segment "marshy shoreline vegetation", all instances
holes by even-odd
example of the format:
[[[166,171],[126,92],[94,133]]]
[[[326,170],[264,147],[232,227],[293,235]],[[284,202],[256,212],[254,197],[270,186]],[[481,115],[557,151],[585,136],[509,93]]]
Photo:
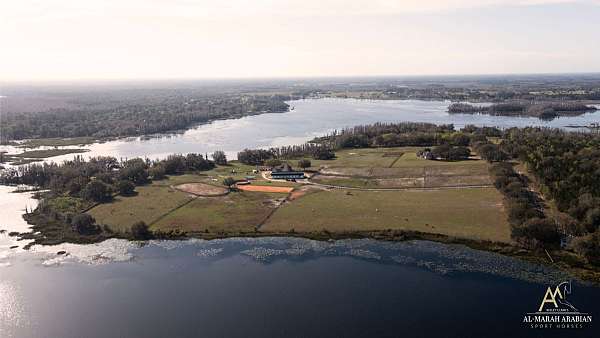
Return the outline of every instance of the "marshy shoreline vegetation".
[[[92,243],[111,238],[121,238],[134,240],[274,236],[297,236],[320,240],[351,238],[371,238],[391,241],[421,239],[460,244],[557,266],[587,280],[600,281],[600,198],[597,194],[600,168],[599,136],[540,128],[512,128],[503,131],[495,128],[468,126],[457,132],[453,126],[422,123],[377,123],[333,132],[304,145],[239,152],[237,161],[228,162],[223,153],[174,155],[162,160],[134,159],[123,161],[110,157],[99,157],[88,160],[79,157],[61,164],[32,164],[5,171],[1,179],[3,184],[25,184],[47,189],[39,194],[39,207],[23,216],[32,226],[31,233],[17,234],[21,238],[34,240],[31,244]],[[285,162],[301,165],[312,178],[305,182],[278,182],[259,177],[251,184],[293,187],[290,194],[239,191],[232,182],[248,179],[260,167]],[[211,197],[193,196],[177,188],[190,183],[226,187],[232,193]],[[348,205],[354,205],[359,215],[344,211]],[[419,209],[405,201],[420,200]],[[485,221],[484,214],[501,222]],[[328,203],[336,206],[324,209],[318,207]],[[461,219],[463,214],[473,214],[471,219]]]

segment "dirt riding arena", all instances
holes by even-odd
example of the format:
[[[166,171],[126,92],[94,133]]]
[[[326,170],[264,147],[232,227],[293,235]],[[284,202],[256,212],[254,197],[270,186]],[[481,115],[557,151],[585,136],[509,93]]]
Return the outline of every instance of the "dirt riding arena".
[[[203,196],[207,197],[216,196],[221,196],[227,194],[228,190],[225,188],[202,183],[187,183],[185,184],[178,185],[173,188],[181,191],[198,196]]]
[[[262,192],[277,193],[288,193],[290,192],[295,188],[291,187],[285,187],[269,186],[247,185],[238,185],[237,188],[244,191]]]

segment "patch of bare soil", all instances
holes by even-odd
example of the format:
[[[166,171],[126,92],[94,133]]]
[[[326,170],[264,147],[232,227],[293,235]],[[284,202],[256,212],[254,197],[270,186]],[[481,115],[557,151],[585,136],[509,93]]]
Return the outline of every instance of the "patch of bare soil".
[[[173,188],[191,194],[198,196],[203,196],[207,197],[214,196],[221,196],[227,194],[228,192],[227,188],[215,186],[203,183],[187,183],[178,185]]]

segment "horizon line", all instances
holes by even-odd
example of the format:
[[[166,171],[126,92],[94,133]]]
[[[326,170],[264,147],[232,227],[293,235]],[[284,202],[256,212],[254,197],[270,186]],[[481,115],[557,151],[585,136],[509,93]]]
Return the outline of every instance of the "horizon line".
[[[161,82],[178,82],[201,81],[249,81],[282,80],[308,80],[331,79],[368,79],[387,78],[391,79],[412,78],[438,78],[461,77],[467,78],[480,77],[503,77],[526,76],[575,76],[596,75],[600,76],[600,71],[591,71],[587,72],[543,72],[521,73],[453,73],[427,74],[407,74],[401,75],[397,74],[387,75],[378,74],[368,75],[317,75],[295,76],[242,76],[230,77],[226,76],[222,77],[149,77],[97,78],[83,78],[45,79],[24,79],[20,80],[14,79],[0,79],[0,85],[6,85],[17,84],[21,85],[50,84],[102,83],[121,83],[146,81]]]

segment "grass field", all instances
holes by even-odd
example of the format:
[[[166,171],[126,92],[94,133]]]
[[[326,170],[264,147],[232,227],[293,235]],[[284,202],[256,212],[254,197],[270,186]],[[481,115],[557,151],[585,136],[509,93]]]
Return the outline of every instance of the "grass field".
[[[313,178],[312,182],[324,184],[357,188],[424,188],[477,185],[489,185],[488,164],[484,161],[475,159],[462,161],[436,161],[421,159],[415,153],[422,148],[410,147],[398,147],[396,148],[362,149],[344,150],[336,153],[337,159],[329,161],[316,161],[313,165],[321,174]]]
[[[175,208],[191,200],[190,195],[167,187],[149,186],[136,187],[137,195],[129,197],[117,196],[112,203],[101,204],[88,211],[96,220],[98,224],[104,224],[109,226],[115,231],[129,231],[132,224],[139,221],[143,221],[149,224],[163,215]]]
[[[287,232],[293,229],[297,232],[306,232],[327,230],[332,232],[366,230],[400,229],[434,233],[471,239],[510,242],[510,230],[506,215],[502,208],[502,196],[493,188],[473,188],[467,189],[424,191],[353,191],[349,194],[343,190],[314,192],[279,208],[260,230],[263,231]]]
[[[184,231],[209,232],[226,232],[253,231],[272,211],[276,206],[276,199],[285,198],[286,194],[275,194],[256,192],[235,192],[223,197],[203,198],[198,198],[182,207],[167,215],[151,227],[152,230],[161,230],[166,231],[176,229]]]

